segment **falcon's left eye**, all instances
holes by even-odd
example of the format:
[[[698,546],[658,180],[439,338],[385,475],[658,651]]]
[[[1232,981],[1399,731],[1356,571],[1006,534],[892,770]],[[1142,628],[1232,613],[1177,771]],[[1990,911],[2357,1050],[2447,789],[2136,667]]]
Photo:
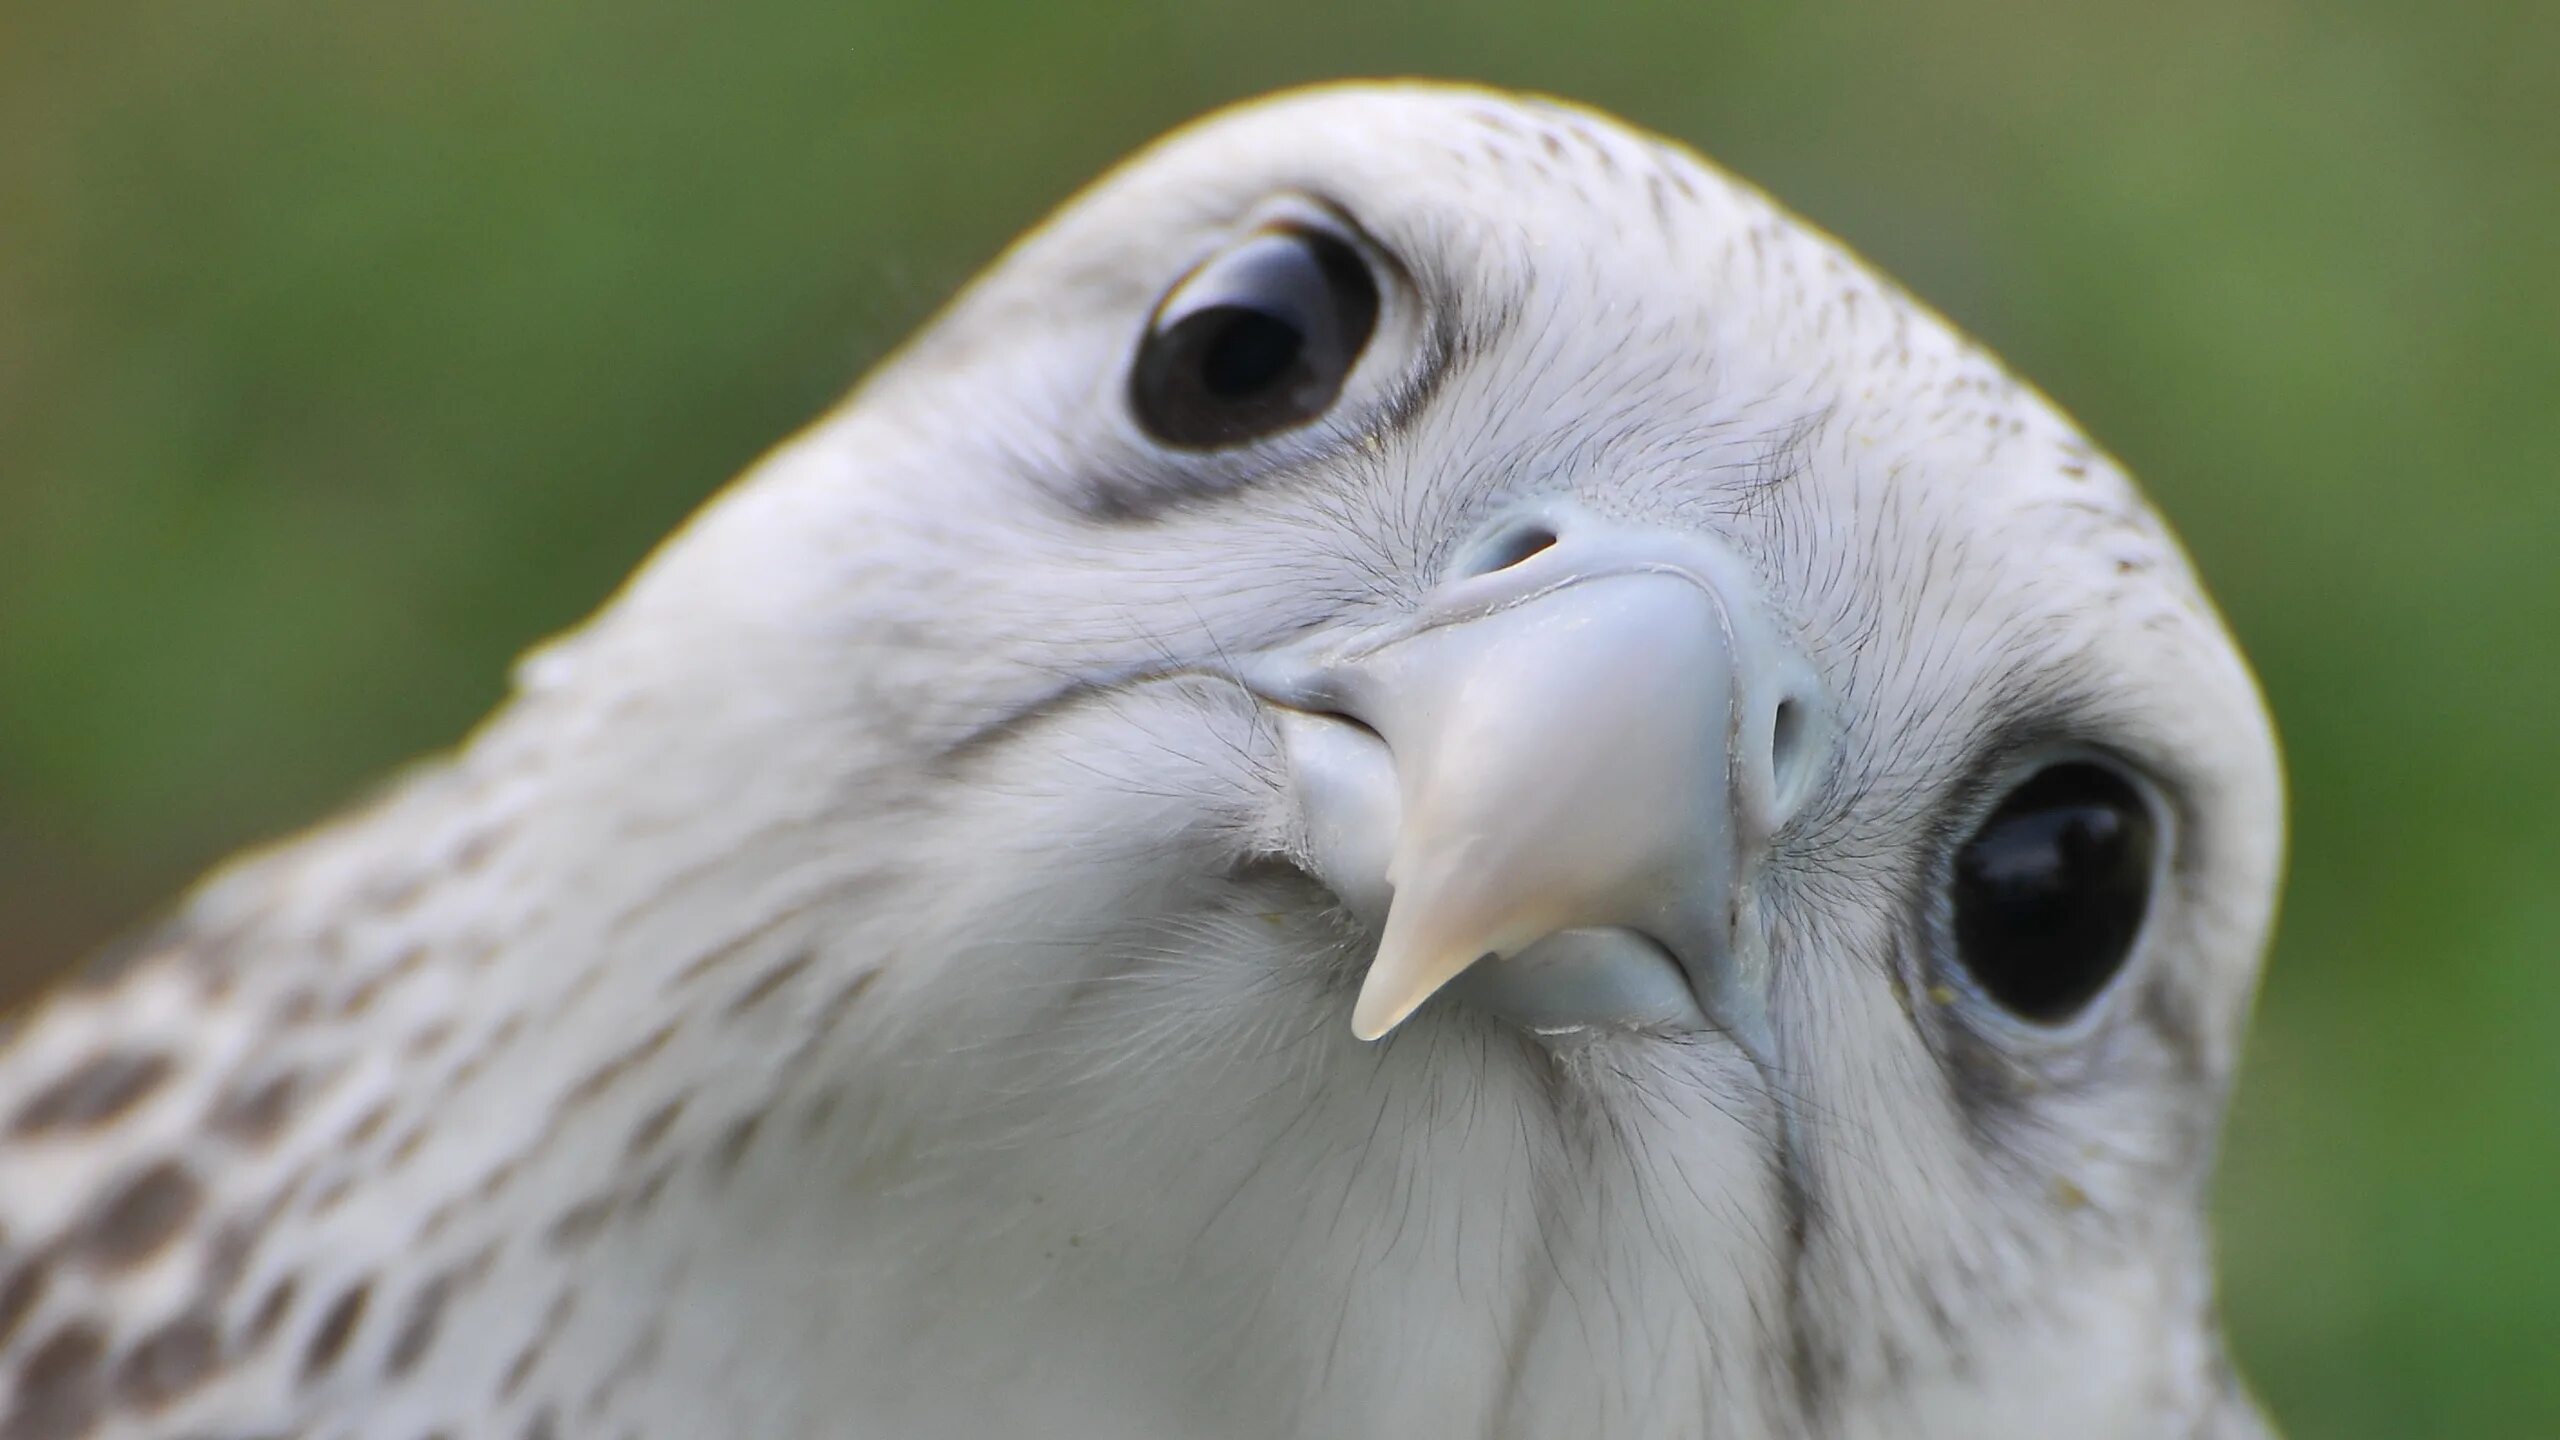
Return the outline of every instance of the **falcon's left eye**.
[[[2150,900],[2157,832],[2150,809],[2131,783],[2109,765],[2074,760],[2043,768],[2008,793],[1956,855],[1953,874],[1954,928],[1959,961],[1988,996],[2025,1019],[2050,1024],[2068,1020],[2099,994],[2128,961]]]
[[[1331,407],[1377,324],[1379,289],[1359,251],[1337,236],[1293,225],[1275,225],[1250,235],[1188,276],[1160,303],[1137,355],[1128,386],[1136,420],[1160,443],[1198,451],[1240,445],[1314,420]]]

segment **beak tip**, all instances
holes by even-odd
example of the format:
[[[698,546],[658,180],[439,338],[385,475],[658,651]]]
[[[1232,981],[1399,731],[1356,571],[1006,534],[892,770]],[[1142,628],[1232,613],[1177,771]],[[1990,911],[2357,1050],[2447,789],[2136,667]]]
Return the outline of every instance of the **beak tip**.
[[[1355,1006],[1351,1024],[1352,1034],[1362,1042],[1376,1042],[1395,1030],[1418,1005],[1418,1001],[1398,1007],[1388,1004],[1369,987],[1364,987],[1360,1000]]]
[[[1354,1006],[1351,1030],[1362,1041],[1376,1041],[1398,1028],[1417,1010],[1461,973],[1494,951],[1475,947],[1437,947],[1424,951],[1396,943],[1392,935],[1368,970]],[[1396,928],[1391,916],[1390,932]]]

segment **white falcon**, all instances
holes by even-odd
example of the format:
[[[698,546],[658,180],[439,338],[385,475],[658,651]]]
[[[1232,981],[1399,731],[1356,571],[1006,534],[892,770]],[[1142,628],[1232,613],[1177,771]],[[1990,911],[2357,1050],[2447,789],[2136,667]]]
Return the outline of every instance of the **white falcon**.
[[[1684,150],[1572,106],[1435,85],[1305,91],[1221,114],[1143,153],[1021,242],[839,408],[773,453],[674,537],[593,621],[527,660],[514,697],[464,744],[357,813],[224,869],[160,931],[15,1023],[0,1062],[0,1436],[569,1440],[573,1437],[2247,1437],[2267,1434],[2219,1339],[2204,1205],[2281,861],[2280,772],[2253,680],[2170,535],[2123,474],[2044,399],[1840,247]]]

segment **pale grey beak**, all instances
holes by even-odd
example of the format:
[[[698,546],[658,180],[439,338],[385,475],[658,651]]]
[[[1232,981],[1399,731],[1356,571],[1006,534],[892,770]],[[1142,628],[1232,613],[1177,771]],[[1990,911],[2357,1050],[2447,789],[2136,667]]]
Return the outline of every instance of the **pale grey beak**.
[[[1249,663],[1246,680],[1279,707],[1311,868],[1355,909],[1383,919],[1383,937],[1353,1011],[1355,1034],[1378,1039],[1463,974],[1463,998],[1544,1030],[1604,1025],[1723,1029],[1766,1062],[1768,962],[1748,905],[1748,886],[1768,845],[1828,766],[1836,731],[1833,709],[1812,666],[1766,615],[1742,557],[1707,537],[1621,525],[1551,504],[1498,529],[1408,620],[1383,631],[1327,637]]]

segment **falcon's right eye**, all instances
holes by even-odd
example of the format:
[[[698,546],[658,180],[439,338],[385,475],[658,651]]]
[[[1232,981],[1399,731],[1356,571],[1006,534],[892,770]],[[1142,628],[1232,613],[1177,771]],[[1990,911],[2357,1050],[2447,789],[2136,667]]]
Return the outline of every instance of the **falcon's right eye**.
[[[1130,403],[1140,426],[1163,445],[1207,451],[1243,444],[1313,421],[1332,405],[1376,327],[1380,303],[1378,286],[1361,254],[1344,238],[1286,223],[1255,231],[1187,276],[1157,307],[1129,377]]]

